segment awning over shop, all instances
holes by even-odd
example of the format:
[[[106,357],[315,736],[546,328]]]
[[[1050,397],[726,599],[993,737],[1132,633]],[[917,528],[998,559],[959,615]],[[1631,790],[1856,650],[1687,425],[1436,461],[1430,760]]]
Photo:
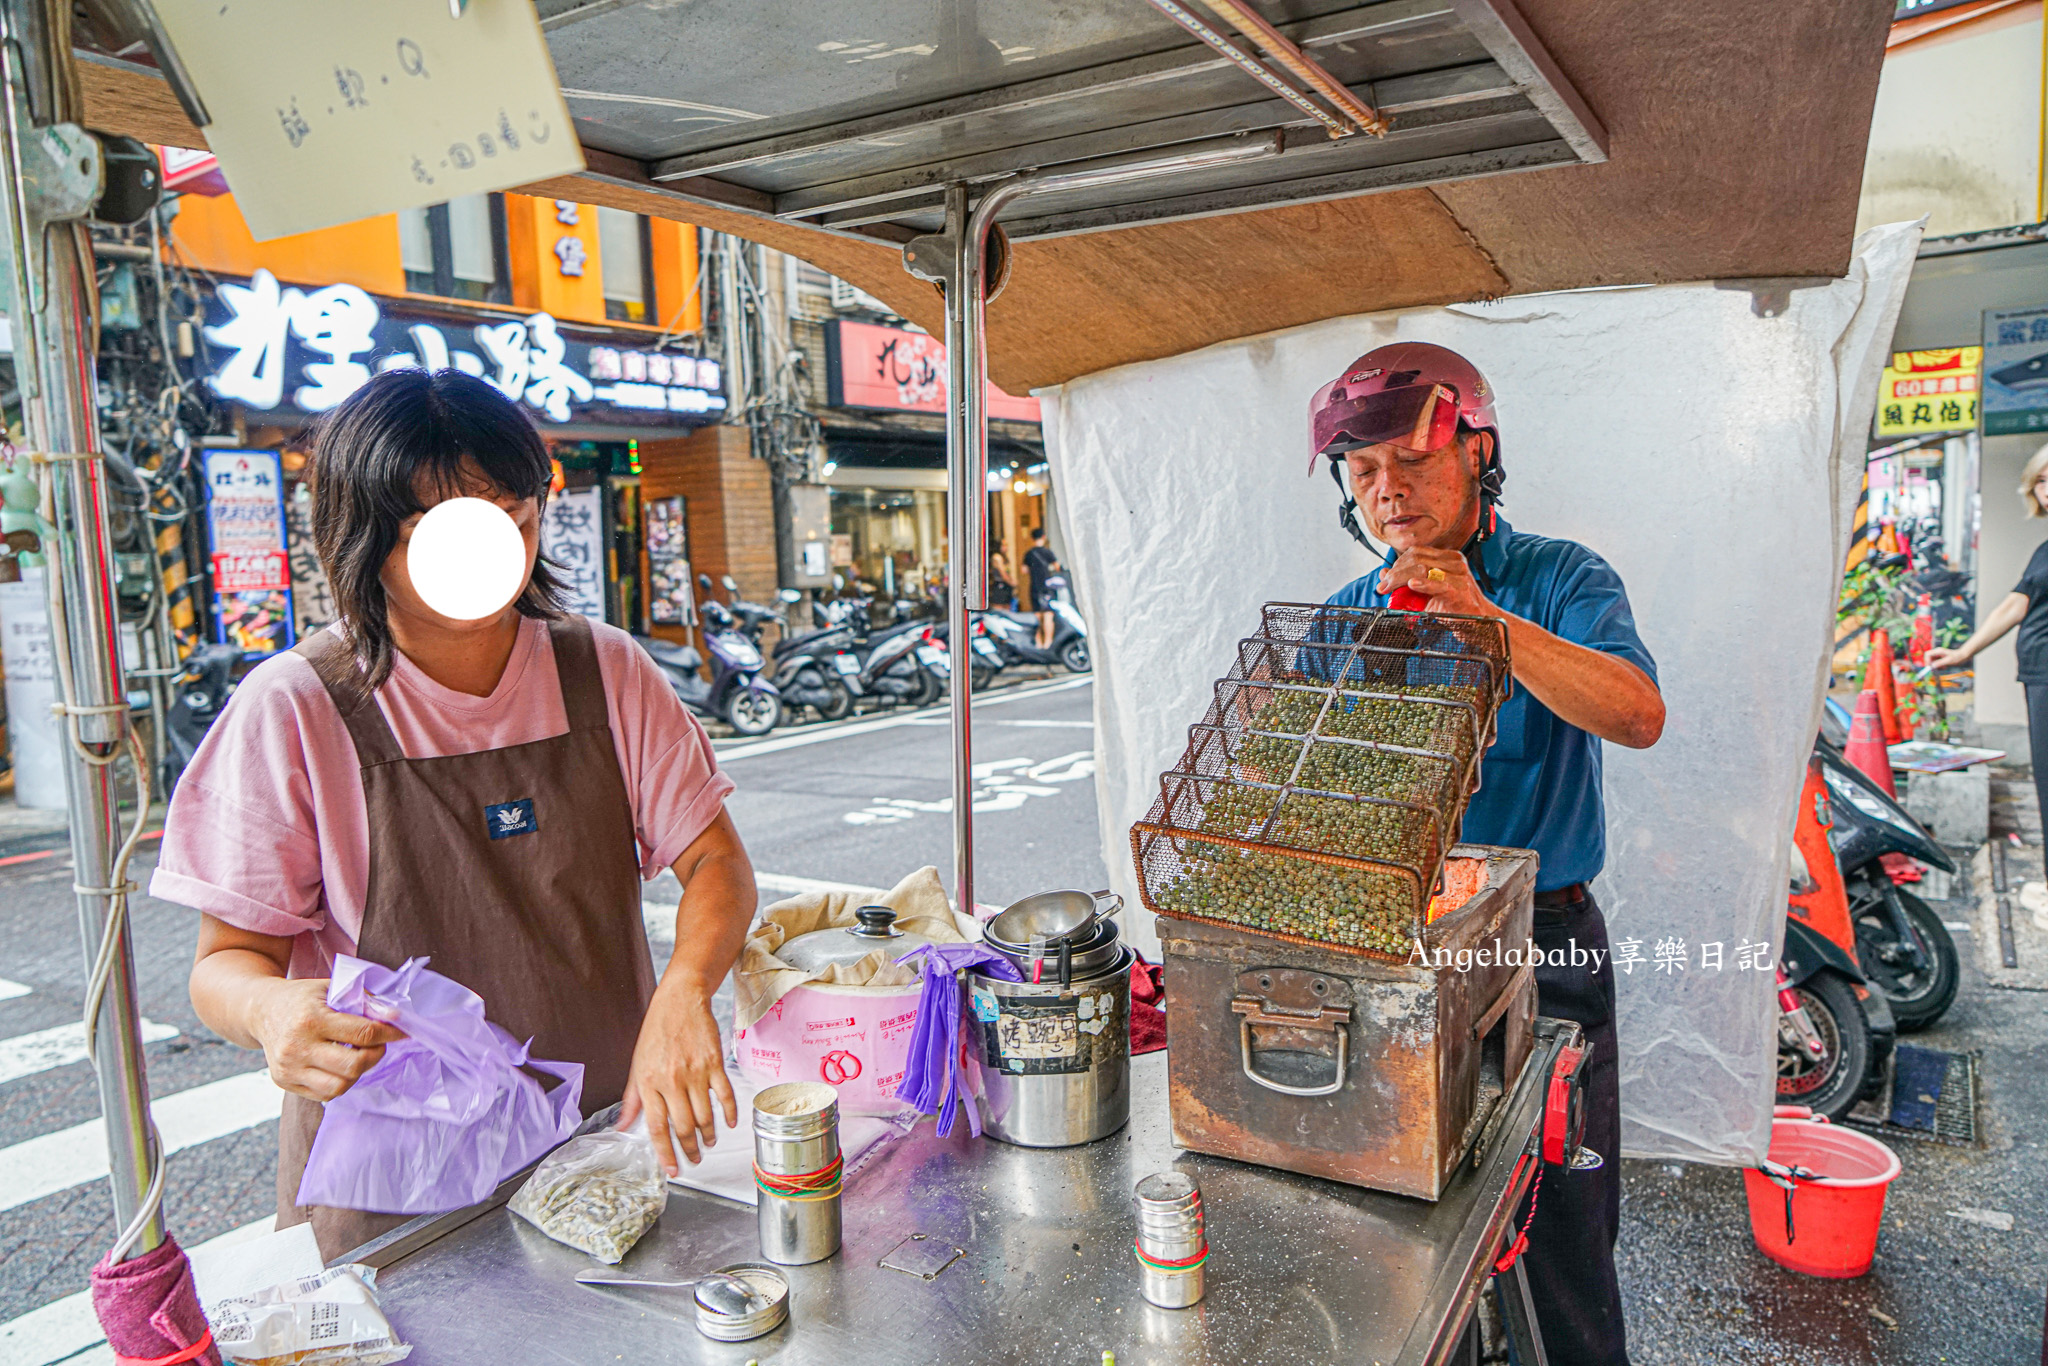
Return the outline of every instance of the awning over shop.
[[[900,242],[935,227],[938,186],[963,175],[980,183],[1037,167],[1066,169],[1281,129],[1280,153],[1149,180],[1021,201],[1000,220],[1016,242],[1014,279],[990,317],[990,378],[1013,394],[1112,366],[1333,316],[1578,286],[1742,276],[1837,276],[1846,269],[1888,9],[1778,0],[1526,0],[1520,13],[1506,0],[1299,0],[1268,6],[1282,34],[1391,128],[1334,139],[1308,114],[1172,20],[1162,0],[1083,0],[1059,7],[981,6],[962,0],[847,11],[790,0],[674,8],[602,0],[538,0],[556,66],[588,152],[588,172],[528,190],[687,220],[790,251],[861,287],[934,333],[944,325],[937,291],[903,272]],[[91,123],[169,146],[205,146],[153,69],[128,58],[95,57],[83,69]]]

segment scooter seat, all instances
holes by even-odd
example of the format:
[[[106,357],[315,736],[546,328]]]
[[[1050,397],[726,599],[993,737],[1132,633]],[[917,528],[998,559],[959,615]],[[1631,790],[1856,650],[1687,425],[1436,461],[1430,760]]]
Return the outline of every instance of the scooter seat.
[[[652,637],[637,637],[638,641],[650,656],[659,663],[669,667],[694,671],[702,667],[702,657],[694,647]]]

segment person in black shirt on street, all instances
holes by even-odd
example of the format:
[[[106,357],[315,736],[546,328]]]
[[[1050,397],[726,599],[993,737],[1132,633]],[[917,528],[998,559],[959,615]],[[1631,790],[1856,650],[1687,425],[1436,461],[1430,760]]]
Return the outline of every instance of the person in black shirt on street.
[[[2018,680],[2025,686],[2033,776],[2043,811],[2048,811],[2048,541],[2036,549],[2015,589],[1994,607],[1971,637],[1956,649],[1931,649],[1926,656],[1928,668],[1937,671],[1958,668],[2017,627]],[[2048,517],[2048,446],[2044,446],[2025,465],[2018,493],[2030,518]],[[2021,901],[2029,911],[2048,911],[2048,884],[2031,880],[2021,888]]]
[[[1046,544],[1044,528],[1034,528],[1031,533],[1032,547],[1023,556],[1023,563],[1029,577],[1031,608],[1038,616],[1036,643],[1041,650],[1050,648],[1056,629],[1048,578],[1060,569],[1060,563]]]

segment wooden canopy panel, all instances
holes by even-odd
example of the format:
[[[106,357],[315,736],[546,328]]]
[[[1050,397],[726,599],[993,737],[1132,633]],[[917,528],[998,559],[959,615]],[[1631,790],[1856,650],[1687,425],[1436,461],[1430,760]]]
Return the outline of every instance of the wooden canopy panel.
[[[1865,144],[1891,10],[1888,0],[1721,0],[1520,0],[1527,33],[1605,130],[1606,162],[1517,169],[1514,155],[1475,154],[1446,167],[1443,182],[1019,240],[1010,288],[989,309],[990,376],[1011,393],[1239,337],[1360,312],[1575,287],[1733,277],[1841,275],[1849,259]],[[588,147],[589,171],[525,191],[623,208],[736,234],[806,259],[870,292],[934,333],[944,328],[936,291],[903,272],[898,245],[920,221],[819,224],[776,215],[777,196],[805,192],[696,175],[655,181],[678,166]],[[173,146],[205,146],[153,70],[93,56],[81,66],[93,126]],[[698,10],[662,10],[680,27]]]

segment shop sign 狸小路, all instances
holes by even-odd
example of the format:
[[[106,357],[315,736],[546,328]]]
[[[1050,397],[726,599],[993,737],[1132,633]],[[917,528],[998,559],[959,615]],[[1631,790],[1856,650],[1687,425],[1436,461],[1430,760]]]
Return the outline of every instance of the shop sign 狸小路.
[[[2024,308],[1986,310],[1984,314],[1981,406],[1982,430],[1988,436],[2048,431],[2048,303]]]
[[[401,368],[454,369],[485,379],[547,424],[594,423],[635,426],[699,426],[726,408],[719,362],[662,351],[580,341],[565,334],[554,316],[543,312],[463,327],[443,320],[396,314],[356,285],[336,284],[309,291],[281,285],[269,271],[259,270],[247,283],[223,282],[217,288],[203,333],[210,347],[205,383],[217,396],[253,410],[315,414],[328,411],[378,372]]]
[[[217,450],[206,453],[207,524],[219,641],[260,657],[290,648],[295,640],[280,461],[275,451]]]
[[[837,320],[826,323],[828,400],[834,406],[943,414],[946,410],[947,353],[944,343],[928,334],[874,324]],[[990,418],[1035,422],[1042,420],[1037,399],[1013,397],[990,383],[986,387],[986,408]]]
[[[1876,416],[1876,436],[1885,438],[1967,430],[1977,425],[1979,374],[1983,348],[1969,346],[1894,353],[1882,374]]]

